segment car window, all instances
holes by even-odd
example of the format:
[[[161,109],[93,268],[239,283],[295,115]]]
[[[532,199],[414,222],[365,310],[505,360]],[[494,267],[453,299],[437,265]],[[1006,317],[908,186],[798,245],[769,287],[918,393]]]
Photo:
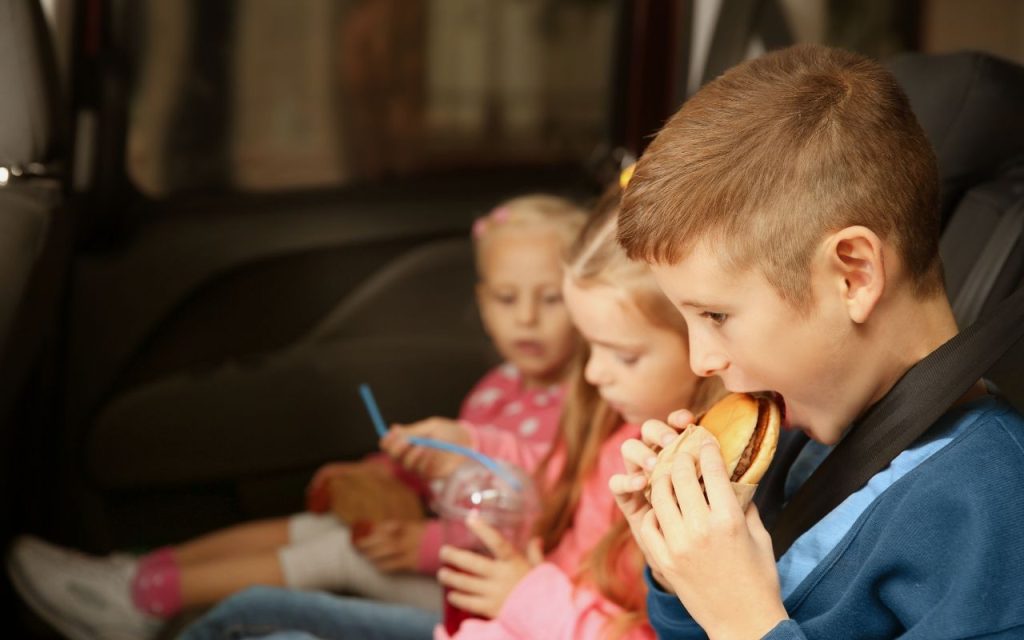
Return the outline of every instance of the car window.
[[[576,161],[584,158],[608,137],[615,13],[613,0],[347,0],[258,0],[242,2],[166,2],[124,3],[123,60],[131,61],[126,168],[137,188],[153,197],[193,189],[272,191],[354,184],[385,177],[467,167]]]

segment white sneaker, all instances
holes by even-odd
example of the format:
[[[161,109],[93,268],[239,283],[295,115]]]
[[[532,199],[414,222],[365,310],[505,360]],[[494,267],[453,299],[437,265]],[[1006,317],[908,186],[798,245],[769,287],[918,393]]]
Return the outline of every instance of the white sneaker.
[[[163,621],[137,610],[132,602],[130,589],[137,565],[136,558],[125,554],[97,557],[60,547],[29,536],[21,536],[14,541],[7,555],[7,571],[16,590],[33,611],[71,640],[148,640],[156,635]]]

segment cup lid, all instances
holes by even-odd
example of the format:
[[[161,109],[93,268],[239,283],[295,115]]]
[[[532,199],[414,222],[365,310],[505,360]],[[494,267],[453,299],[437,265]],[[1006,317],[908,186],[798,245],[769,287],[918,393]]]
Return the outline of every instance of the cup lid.
[[[519,487],[512,486],[508,481],[475,461],[466,461],[445,482],[437,501],[438,512],[444,517],[462,519],[471,511],[476,510],[486,515],[492,520],[503,520],[507,518],[520,518],[534,515],[539,507],[535,489],[531,476],[516,466],[502,461],[502,467],[519,481]]]

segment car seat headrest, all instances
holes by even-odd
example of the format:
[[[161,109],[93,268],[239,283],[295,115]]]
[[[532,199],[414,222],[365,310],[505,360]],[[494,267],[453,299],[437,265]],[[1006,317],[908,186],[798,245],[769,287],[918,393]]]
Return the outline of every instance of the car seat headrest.
[[[54,127],[56,68],[50,40],[40,4],[37,0],[12,0],[0,3],[0,112],[3,116],[0,120],[0,167],[22,166],[48,160]]]
[[[887,64],[908,96],[913,110],[936,151],[942,187],[940,209],[944,226],[955,205],[969,188],[994,177],[1008,162],[1024,157],[1024,80],[1024,68],[1008,61],[980,52],[961,52],[949,54],[902,54],[891,59]]]

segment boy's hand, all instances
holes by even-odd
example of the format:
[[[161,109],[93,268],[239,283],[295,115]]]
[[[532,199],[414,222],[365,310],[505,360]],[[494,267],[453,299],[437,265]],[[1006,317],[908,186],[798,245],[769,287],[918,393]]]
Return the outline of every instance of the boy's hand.
[[[421,520],[389,520],[373,523],[366,534],[352,536],[353,545],[363,555],[380,571],[388,573],[415,571],[418,565],[419,550],[425,523]]]
[[[695,458],[688,454],[681,454],[674,461],[671,475],[658,479],[652,487],[651,508],[644,516],[640,534],[649,562],[667,581],[692,616],[712,638],[760,638],[788,616],[783,606],[771,540],[753,504],[743,513],[734,494],[717,443],[707,443],[700,450],[700,467],[707,499],[698,481]],[[744,615],[736,616],[736,607],[741,602]]]
[[[653,562],[648,551],[645,547],[641,531],[645,517],[652,509],[644,494],[644,490],[648,485],[648,478],[657,458],[657,451],[671,443],[678,435],[677,431],[663,422],[656,420],[648,420],[641,427],[641,440],[632,439],[624,442],[621,448],[626,473],[613,475],[609,482],[609,487],[615,498],[616,503],[626,518],[632,534],[652,571],[653,578],[668,590],[672,588]],[[689,411],[681,410],[673,413],[669,418],[670,422],[680,425],[680,429],[692,423],[693,415]]]
[[[526,555],[519,552],[497,531],[478,517],[472,515],[466,521],[467,525],[483,542],[494,556],[489,557],[470,551],[449,546],[442,547],[440,557],[443,563],[453,568],[442,568],[438,573],[439,582],[450,588],[447,598],[451,604],[468,612],[488,618],[496,617],[508,596],[525,575],[534,567],[543,561],[540,540],[536,538],[531,541]]]
[[[393,425],[388,433],[380,442],[381,449],[400,463],[403,467],[423,477],[430,479],[445,478],[465,461],[461,455],[415,445],[409,442],[408,437],[413,436],[431,438],[465,446],[471,445],[471,437],[467,428],[458,421],[437,417],[433,417],[407,425]]]

